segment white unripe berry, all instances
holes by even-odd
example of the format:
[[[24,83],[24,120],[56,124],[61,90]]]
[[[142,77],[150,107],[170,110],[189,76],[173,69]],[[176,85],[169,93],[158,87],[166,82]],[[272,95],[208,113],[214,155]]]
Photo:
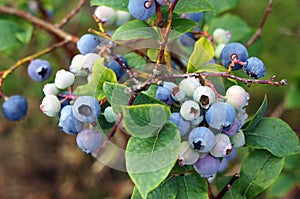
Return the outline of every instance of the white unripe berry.
[[[70,86],[74,83],[75,79],[75,78],[74,74],[70,72],[63,69],[58,71],[57,71],[55,79],[55,81],[54,81],[57,88],[62,89],[68,88]]]
[[[43,99],[41,104],[40,107],[41,111],[45,114],[50,117],[55,117],[60,110],[61,108],[61,104],[58,98],[54,95],[46,95]]]
[[[45,84],[43,89],[44,95],[57,95],[59,91],[57,87],[56,88],[55,83],[48,83],[46,84]]]

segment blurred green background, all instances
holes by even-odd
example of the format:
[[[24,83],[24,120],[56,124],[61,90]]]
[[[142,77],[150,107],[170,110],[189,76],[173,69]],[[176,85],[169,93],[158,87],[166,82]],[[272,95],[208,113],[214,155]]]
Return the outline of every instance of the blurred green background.
[[[46,199],[61,198],[76,199],[86,198],[90,199],[97,198],[129,198],[133,187],[126,173],[121,172],[105,167],[88,155],[84,154],[76,145],[74,136],[61,133],[57,125],[57,119],[45,116],[39,109],[43,94],[42,90],[43,84],[33,82],[27,75],[25,64],[5,81],[3,92],[7,95],[21,94],[28,98],[29,108],[27,118],[19,122],[8,122],[0,113],[0,199],[16,199],[20,198],[29,199]],[[300,24],[299,12],[300,8],[300,0],[283,1],[275,0],[272,11],[265,25],[258,43],[262,47],[261,52],[258,56],[264,61],[267,68],[266,77],[277,76],[278,80],[287,79],[289,83],[284,87],[276,87],[268,85],[253,85],[248,89],[251,99],[247,111],[250,116],[254,114],[266,94],[268,98],[268,107],[266,116],[275,116],[284,119],[300,136]],[[42,30],[35,29],[31,42],[16,49],[9,53],[0,53],[0,66],[2,70],[14,64],[18,59],[42,49],[56,42],[57,38],[50,36]],[[239,6],[229,12],[240,16],[251,28],[255,28],[259,25],[266,8],[268,0],[255,0],[251,1],[241,0]],[[73,34],[79,36],[87,32],[88,28],[97,28],[96,24],[91,17],[94,9],[86,4],[64,29]],[[78,53],[72,44],[41,57],[45,59],[50,60],[54,70],[62,68],[68,69],[72,57]],[[55,0],[47,3],[54,14],[50,21],[59,22],[62,17],[73,8],[75,3]],[[286,170],[292,178],[299,181],[299,169],[295,170],[293,166],[286,166]],[[286,198],[299,198],[295,184],[291,184],[288,190],[292,190]],[[25,9],[28,1],[17,0],[19,1],[0,1],[0,3],[12,3]],[[292,165],[299,165],[299,157],[293,157],[288,162]],[[258,198],[267,198],[265,192]],[[53,74],[49,82],[55,78]],[[289,177],[287,181],[291,181]]]

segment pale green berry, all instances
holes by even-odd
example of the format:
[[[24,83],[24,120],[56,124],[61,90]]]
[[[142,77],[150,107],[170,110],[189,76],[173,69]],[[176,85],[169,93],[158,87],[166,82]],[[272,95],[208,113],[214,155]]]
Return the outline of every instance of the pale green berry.
[[[223,157],[229,155],[232,149],[232,145],[229,138],[226,134],[217,134],[216,136],[215,134],[216,140],[216,142],[214,146],[210,152],[210,154],[214,156],[215,157]]]
[[[55,86],[55,83],[48,83],[46,84],[45,84],[43,89],[44,95],[57,95],[59,92],[58,88]]]
[[[216,59],[219,59],[222,51],[223,49],[226,45],[227,44],[220,43],[222,44],[218,44],[215,48],[215,55]]]
[[[240,130],[232,136],[230,138],[231,142],[233,146],[234,147],[236,148],[241,147],[245,145],[245,136],[242,130]]]
[[[57,88],[62,89],[68,88],[69,87],[74,83],[75,79],[75,78],[74,74],[68,71],[66,71],[63,69],[58,71],[57,71],[55,79],[55,81],[54,81]]]
[[[57,96],[53,95],[46,95],[43,99],[41,104],[40,106],[40,110],[45,114],[50,117],[55,117],[60,110],[61,108],[61,104]]]
[[[131,16],[128,12],[122,11],[117,11],[116,16],[117,16],[116,19],[116,23],[115,21],[116,26],[119,26],[129,21],[131,17]]]
[[[193,97],[193,94],[196,89],[197,88],[201,86],[200,81],[199,83],[199,79],[197,79],[194,77],[188,77],[190,78],[183,79],[179,84],[180,89],[185,92],[185,96],[188,97]]]
[[[221,28],[218,28],[214,30],[213,35],[212,34],[215,43],[218,44],[227,44],[230,40],[231,36],[230,32]]]
[[[104,112],[104,116],[107,122],[112,123],[113,123],[117,120],[118,116],[115,112],[114,114],[113,108],[110,106],[109,106],[105,108]]]
[[[79,55],[75,55],[72,60],[71,63],[70,67],[70,71],[74,73],[77,76],[86,77],[88,75],[88,71],[83,67],[83,57],[85,57],[81,54],[77,54]]]
[[[187,141],[183,141],[180,146],[180,150],[178,158],[179,162],[179,165],[182,166],[187,165],[191,165],[195,163],[199,159],[200,155],[200,153],[196,151],[191,148],[189,142]]]
[[[240,86],[236,85],[232,86],[227,89],[225,99],[226,97],[226,102],[232,105],[237,111],[243,108],[248,105],[249,98],[249,94],[245,91],[245,89]]]
[[[215,102],[215,94],[213,90],[210,87],[206,86],[200,86],[194,91],[193,98],[195,102],[199,103],[202,108],[206,109],[210,108],[208,107]]]
[[[113,9],[109,7],[105,6],[99,6],[95,9],[94,14],[95,16],[101,20],[104,25],[113,25],[115,21],[117,16],[116,15],[116,11]]]
[[[191,100],[187,100],[189,101],[185,101],[181,106],[180,111],[181,116],[186,120],[191,121],[199,117],[201,112],[200,109],[199,105],[195,102]]]
[[[194,126],[197,126],[198,125],[203,121],[204,117],[205,116],[201,115],[199,116],[193,120],[191,120],[191,124]]]

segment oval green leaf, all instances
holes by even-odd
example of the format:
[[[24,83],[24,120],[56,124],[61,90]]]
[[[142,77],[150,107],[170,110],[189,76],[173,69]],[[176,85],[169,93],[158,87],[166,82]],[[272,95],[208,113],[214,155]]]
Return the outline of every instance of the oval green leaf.
[[[140,20],[132,20],[134,21],[130,21],[122,25],[116,30],[112,36],[112,40],[123,40],[125,41],[135,39],[142,39],[153,38],[151,37],[157,38],[157,34],[155,30],[151,27],[144,21]]]
[[[180,135],[176,125],[170,121],[167,122],[160,131],[154,136],[146,138],[140,138],[132,136],[129,140],[127,146],[125,155],[126,161],[126,167],[129,175],[131,179],[134,183],[142,197],[143,198],[147,198],[148,193],[158,187],[167,177],[177,160],[180,147]]]
[[[113,8],[119,10],[128,11],[128,4],[129,0],[109,0],[111,1],[105,0],[91,0],[91,5],[93,6],[97,6],[102,5]]]
[[[144,105],[123,106],[122,108],[123,114],[123,119],[124,127],[129,134],[136,137],[145,138],[150,137],[155,135],[162,129],[164,125],[167,121],[170,116],[170,111],[168,107],[164,105],[154,104],[146,104]]]
[[[300,153],[300,147],[298,138],[296,134],[287,123],[280,119],[276,118],[263,118],[258,124],[257,126],[249,131],[245,132],[246,145],[255,148],[262,149],[266,149],[276,156],[282,157]]]
[[[260,193],[270,186],[276,179],[279,175],[283,167],[284,162],[284,158],[275,157],[270,153],[266,150],[255,150],[251,152],[244,162],[240,174],[241,176],[238,181],[241,194],[246,198],[252,198]]]

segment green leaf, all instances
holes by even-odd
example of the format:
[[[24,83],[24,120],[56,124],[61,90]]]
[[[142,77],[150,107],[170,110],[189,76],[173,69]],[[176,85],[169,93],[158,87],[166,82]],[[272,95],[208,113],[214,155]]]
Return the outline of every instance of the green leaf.
[[[229,30],[232,36],[230,41],[238,41],[245,37],[246,35],[250,33],[251,30],[247,24],[241,19],[237,16],[230,14],[225,14],[220,17],[217,17],[213,19],[212,20],[208,30],[208,31],[211,35],[215,29],[220,28],[224,29],[225,30]]]
[[[129,0],[109,0],[111,1],[105,0],[91,0],[91,5],[93,6],[97,6],[102,5],[106,6],[119,10],[128,11],[128,4]]]
[[[140,68],[144,67],[145,63],[146,65],[146,59],[141,56],[133,52],[129,53],[125,55],[124,56],[127,61],[129,66],[130,66],[130,68],[140,69]]]
[[[123,115],[123,119],[124,127],[129,134],[136,137],[145,138],[156,135],[163,127],[164,125],[167,121],[170,116],[170,111],[168,107],[164,105],[154,104],[144,104],[146,105],[142,105],[124,106],[122,107]]]
[[[232,9],[237,7],[239,3],[239,0],[228,0],[224,1],[216,0],[210,0],[211,4],[214,6],[216,14],[218,14]]]
[[[140,138],[132,136],[129,140],[127,146],[125,155],[126,161],[126,167],[129,175],[131,179],[134,183],[143,198],[147,198],[148,193],[158,187],[166,178],[170,172],[177,160],[178,155],[180,147],[180,135],[178,129],[176,125],[170,121],[167,122],[158,134],[155,136],[147,138]]]
[[[151,27],[144,21],[140,20],[132,20],[120,26],[114,33],[112,37],[112,40],[130,40],[140,38],[138,39],[142,39],[153,38],[151,37],[157,38],[157,34],[155,30]]]
[[[287,173],[282,173],[270,187],[266,191],[268,198],[281,198],[285,196],[293,189],[295,184],[295,180],[293,174]]]
[[[250,146],[254,148],[261,149],[266,149],[276,156],[281,157],[292,155],[300,152],[300,147],[298,138],[296,134],[287,123],[280,119],[276,118],[263,118],[258,124],[257,126],[249,131],[245,132],[245,137],[247,146]]]
[[[141,92],[140,94],[139,92],[135,100],[134,101],[133,105],[146,104],[160,104],[166,106],[166,104],[161,101],[156,99],[157,98],[153,98],[152,96],[147,95],[147,93]]]
[[[159,187],[150,192],[147,198],[148,199],[155,199],[162,198],[171,199],[175,199],[177,194],[178,189],[177,188],[176,183],[173,177],[169,177],[163,182],[159,186]],[[142,198],[137,188],[134,188],[133,193],[131,199],[142,199]]]
[[[247,127],[242,130],[247,131],[248,131],[256,127],[257,125],[261,120],[266,111],[267,107],[267,97],[266,94],[262,103],[257,111],[253,117],[250,121],[246,121],[248,122],[243,126],[245,126]]]
[[[272,154],[265,150],[254,150],[247,158],[244,162],[240,172],[241,176],[238,181],[240,187],[240,193],[246,198],[252,198],[260,193],[270,186],[276,179],[279,175],[283,167],[284,162],[284,158],[275,157]]]
[[[288,110],[295,109],[299,109],[300,107],[300,99],[299,101],[300,95],[300,90],[298,86],[299,85],[294,85],[290,86],[290,89],[286,92],[284,104],[285,109],[290,109]]]
[[[174,12],[180,14],[190,12],[195,12],[210,11],[214,11],[214,9],[212,5],[209,0],[179,0],[175,8]]]
[[[103,87],[105,95],[108,101],[111,105],[113,109],[113,111],[117,114],[119,114],[122,110],[121,111],[121,106],[126,105],[128,104],[131,94],[125,91],[125,90],[127,87],[125,85],[108,82],[105,82],[104,86]]]
[[[103,64],[104,58],[100,59],[94,64],[93,68],[92,77],[92,81],[84,85],[82,85],[78,86],[74,92],[77,95],[88,95],[93,96],[99,100],[103,98],[104,97],[103,84],[106,82],[112,82],[116,83],[117,81],[115,73],[110,69],[104,66]]]
[[[147,51],[147,55],[152,62],[156,62],[159,52],[159,49],[157,49],[149,48]]]
[[[204,37],[202,37],[195,43],[194,50],[190,58],[188,63],[187,72],[191,73],[201,69],[201,66],[212,59],[214,56],[214,50],[213,46],[209,40]]]
[[[197,23],[191,20],[183,18],[176,18],[172,20],[172,25],[171,23],[172,29],[172,31],[170,33],[169,38],[175,38],[179,36],[184,33],[188,32],[194,29],[195,26],[197,26]]]
[[[195,72],[205,72],[203,71],[208,72],[226,72],[227,70],[224,66],[217,64],[204,64],[206,65],[202,65],[200,69]]]
[[[177,184],[178,193],[176,199],[185,199],[204,198],[209,198],[208,195],[208,187],[206,182],[205,179],[200,177],[199,174],[195,173],[193,174],[188,174],[181,176],[175,177]]]
[[[1,26],[0,33],[0,51],[3,51],[17,46],[21,44],[27,43],[30,41],[33,29],[32,25],[19,19],[9,18],[2,18],[1,16],[0,23],[0,28]]]

